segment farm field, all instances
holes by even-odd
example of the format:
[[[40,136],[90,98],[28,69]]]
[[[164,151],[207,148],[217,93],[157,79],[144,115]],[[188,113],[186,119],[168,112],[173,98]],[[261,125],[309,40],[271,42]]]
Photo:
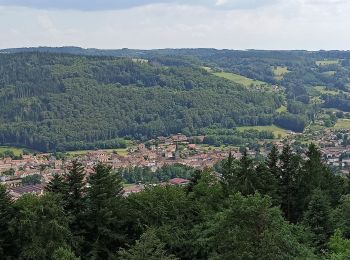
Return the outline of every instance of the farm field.
[[[339,60],[318,60],[317,62],[316,60],[316,65],[319,66],[324,66],[336,64],[339,64]]]
[[[255,80],[242,76],[238,74],[226,72],[217,72],[212,74],[232,81],[238,84],[240,84],[246,87],[248,87],[251,85],[260,86],[268,84],[262,81],[256,80]]]
[[[321,94],[325,94],[336,95],[340,92],[337,90],[332,90],[328,89],[324,86],[316,86],[312,88]]]
[[[277,111],[276,112],[280,113],[287,112],[287,107],[283,105],[279,108],[275,110]]]
[[[275,76],[276,81],[277,80],[281,80],[283,79],[283,75],[290,72],[287,67],[277,66],[275,67],[273,67],[273,72]]]
[[[338,120],[336,124],[332,127],[335,129],[350,129],[350,120],[348,119],[340,119],[342,120]]]
[[[0,153],[2,153],[8,150],[13,152],[15,154],[13,155],[19,156],[23,154],[23,150],[24,150],[23,148],[19,148],[7,146],[0,146]]]
[[[269,125],[271,126],[251,126],[237,127],[237,130],[240,131],[250,130],[252,129],[260,131],[268,131],[273,133],[276,139],[279,136],[283,138],[287,136],[288,136],[288,131],[279,127],[278,127],[274,125]]]
[[[121,156],[125,156],[129,153],[128,152],[127,148],[120,148],[116,149],[99,149],[104,151],[111,152],[115,151]],[[79,150],[75,151],[68,151],[67,153],[72,156],[83,155],[93,151],[96,151],[94,150]]]

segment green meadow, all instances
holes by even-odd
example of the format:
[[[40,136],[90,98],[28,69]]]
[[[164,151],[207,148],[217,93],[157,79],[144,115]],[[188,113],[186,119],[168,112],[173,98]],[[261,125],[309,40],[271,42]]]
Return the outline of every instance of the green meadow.
[[[267,83],[258,80],[254,80],[238,74],[226,72],[217,72],[212,74],[232,81],[236,83],[244,86],[247,87],[252,86],[250,85],[259,86],[266,85]]]

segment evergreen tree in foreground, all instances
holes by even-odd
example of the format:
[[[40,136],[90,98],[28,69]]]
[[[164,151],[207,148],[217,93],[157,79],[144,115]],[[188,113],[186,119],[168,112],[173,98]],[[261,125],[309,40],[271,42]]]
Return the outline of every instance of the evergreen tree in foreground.
[[[123,205],[121,196],[122,194],[122,189],[121,178],[116,173],[112,172],[111,167],[106,165],[98,164],[95,168],[95,172],[90,177],[88,182],[90,186],[87,193],[87,212],[85,218],[86,228],[87,226],[86,242],[88,257],[99,259],[107,259],[115,254],[115,249],[122,245],[125,238],[121,229],[122,225],[122,217]]]
[[[9,225],[11,220],[14,216],[14,211],[12,202],[9,194],[4,186],[0,184],[0,259],[5,259],[11,255],[15,249],[16,247],[12,236],[10,232]]]

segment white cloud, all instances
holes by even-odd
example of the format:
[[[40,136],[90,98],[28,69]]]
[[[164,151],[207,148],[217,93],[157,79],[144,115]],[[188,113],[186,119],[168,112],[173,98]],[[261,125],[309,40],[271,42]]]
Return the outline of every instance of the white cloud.
[[[281,0],[276,4],[252,9],[215,9],[204,6],[161,4],[142,6],[136,8],[119,10],[87,12],[63,10],[40,10],[27,8],[7,7],[0,8],[0,48],[31,46],[55,46],[72,45],[85,47],[108,48],[136,48],[207,47],[237,49],[247,49],[251,48],[264,49],[349,49],[350,35],[346,30],[350,25],[350,19],[348,15],[350,8],[350,1],[334,0]],[[224,1],[219,3],[223,7],[229,4]]]

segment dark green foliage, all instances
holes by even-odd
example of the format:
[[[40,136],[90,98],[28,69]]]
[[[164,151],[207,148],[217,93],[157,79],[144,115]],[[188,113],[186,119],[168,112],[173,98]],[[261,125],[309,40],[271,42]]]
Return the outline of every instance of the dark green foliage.
[[[340,204],[334,209],[333,214],[333,222],[336,228],[339,228],[342,232],[345,238],[350,239],[350,194],[343,196],[340,201]]]
[[[60,247],[56,250],[55,251],[52,257],[52,260],[80,260],[80,257],[76,257],[74,253],[69,249]]]
[[[190,181],[189,186],[156,185],[146,185],[145,190],[126,197],[122,196],[122,175],[112,171],[109,166],[98,164],[86,183],[84,170],[77,161],[73,162],[68,173],[62,177],[55,175],[47,188],[48,194],[41,196],[25,195],[13,203],[4,188],[0,187],[0,259],[168,259],[348,259],[349,251],[349,200],[343,178],[332,174],[321,160],[319,151],[314,145],[310,145],[306,160],[295,153],[290,146],[285,146],[281,154],[273,147],[267,160],[255,161],[244,153],[240,160],[235,160],[231,155],[216,167],[217,173],[208,168],[200,171],[177,165],[166,167],[152,174],[161,180],[188,173]],[[145,178],[149,173],[142,173],[131,178]],[[333,236],[334,228],[340,228]]]
[[[0,184],[0,257],[1,259],[5,259],[10,256],[11,256],[11,253],[14,253],[16,249],[16,245],[14,244],[13,243],[13,237],[11,234],[9,225],[15,213],[11,199],[11,198],[6,189],[3,185]]]
[[[65,184],[64,179],[61,175],[57,174],[54,174],[52,179],[50,181],[45,188],[46,190],[46,191],[58,194],[64,195],[66,192],[66,182]]]
[[[23,178],[22,179],[22,184],[25,185],[33,185],[40,184],[41,182],[41,177],[42,179],[41,175],[37,174],[33,174],[35,175],[30,175]]]
[[[123,249],[119,251],[117,259],[124,260],[146,260],[144,259],[151,260],[174,260],[179,258],[167,254],[165,249],[165,245],[157,236],[155,231],[150,229],[141,235],[140,239],[136,241],[135,245],[127,250]]]
[[[331,209],[329,200],[327,196],[323,194],[322,190],[317,189],[313,193],[307,209],[305,213],[303,223],[309,228],[312,233],[312,241],[315,247],[319,250],[326,249],[326,244],[329,238],[333,231],[331,219]]]
[[[22,197],[14,204],[17,212],[16,217],[11,222],[11,228],[16,235],[17,240],[14,242],[19,246],[19,251],[16,252],[19,259],[28,259],[39,260],[50,259],[57,248],[70,246],[71,240],[71,234],[69,228],[69,221],[59,200],[60,199],[53,194],[48,194],[40,198],[33,195],[26,195]]]
[[[115,173],[111,172],[111,167],[99,164],[95,168],[95,172],[90,177],[88,181],[90,186],[87,192],[87,208],[85,217],[86,233],[85,239],[86,243],[85,251],[82,252],[89,257],[100,259],[106,259],[114,254],[114,249],[121,245],[122,245],[125,238],[121,232],[122,224],[122,210],[123,206],[121,197],[122,193],[121,178]]]
[[[35,53],[29,54],[0,54],[0,105],[1,111],[0,144],[10,144],[21,145],[43,151],[54,151],[82,149],[126,147],[126,143],[119,137],[132,137],[138,139],[144,139],[181,132],[195,134],[202,129],[215,124],[223,128],[231,127],[235,125],[256,125],[262,123],[259,118],[270,117],[270,121],[264,124],[271,124],[274,112],[281,104],[281,98],[277,93],[266,92],[263,96],[259,90],[248,90],[232,82],[215,76],[191,65],[166,67],[158,64],[136,62],[126,58],[89,57]]]
[[[205,259],[270,259],[297,259],[303,257],[307,257],[309,253],[307,248],[298,242],[298,238],[293,233],[293,229],[282,217],[280,211],[276,208],[271,208],[271,203],[268,198],[257,195],[245,197],[240,194],[235,194],[229,198],[227,208],[210,219],[201,227],[201,231],[198,243],[204,243],[202,249],[207,252]]]

